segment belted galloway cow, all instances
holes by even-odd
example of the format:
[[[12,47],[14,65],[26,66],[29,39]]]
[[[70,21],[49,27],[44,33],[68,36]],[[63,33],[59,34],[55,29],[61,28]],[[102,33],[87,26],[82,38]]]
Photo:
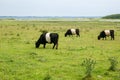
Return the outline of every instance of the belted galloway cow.
[[[114,30],[103,30],[103,32],[102,30],[98,36],[98,39],[99,41],[102,37],[103,41],[105,39],[106,41],[106,37],[107,37],[111,36],[111,40],[114,40]]]
[[[79,29],[68,29],[65,34],[65,36],[66,38],[68,34],[69,36],[72,35],[76,35],[80,37],[80,36],[79,32],[80,33]]]
[[[53,33],[45,32],[43,33],[42,33],[40,37],[35,44],[36,48],[39,48],[40,44],[43,44],[44,49],[46,45],[46,43],[51,43],[49,44],[53,43],[54,45],[53,46],[53,50],[56,45],[56,49],[58,49],[58,43],[59,35],[57,33]]]

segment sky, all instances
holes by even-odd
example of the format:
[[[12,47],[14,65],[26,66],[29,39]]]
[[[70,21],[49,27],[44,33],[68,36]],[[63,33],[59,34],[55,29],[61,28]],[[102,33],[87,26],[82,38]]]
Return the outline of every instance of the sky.
[[[120,12],[120,0],[0,0],[0,16],[104,16],[114,14],[119,14]]]

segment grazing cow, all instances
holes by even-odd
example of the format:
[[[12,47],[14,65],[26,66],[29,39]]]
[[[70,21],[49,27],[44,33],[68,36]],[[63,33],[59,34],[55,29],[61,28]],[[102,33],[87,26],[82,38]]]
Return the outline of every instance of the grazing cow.
[[[45,45],[43,47],[45,48],[46,43],[53,43],[54,45],[53,46],[53,50],[56,45],[56,49],[58,49],[58,43],[59,35],[56,33],[50,33],[46,32],[42,34],[41,34],[40,38],[38,40],[35,44],[36,48],[39,48],[40,44],[41,44]]]
[[[111,40],[114,40],[114,30],[103,30],[105,31],[101,31],[99,37],[98,35],[98,40],[100,40],[101,38],[105,39],[103,38],[107,39],[105,38],[111,36]]]
[[[79,29],[68,29],[66,33],[65,32],[65,36],[66,38],[68,34],[69,36],[72,35],[76,35],[80,37],[79,31],[80,33]]]

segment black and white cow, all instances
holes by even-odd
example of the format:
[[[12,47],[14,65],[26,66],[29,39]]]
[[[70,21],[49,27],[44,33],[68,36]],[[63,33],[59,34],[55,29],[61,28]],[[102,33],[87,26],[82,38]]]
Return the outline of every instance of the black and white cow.
[[[102,39],[100,38],[107,39],[105,38],[111,36],[111,40],[114,40],[114,30],[103,30],[105,31],[101,31],[98,37],[98,40]]]
[[[52,33],[46,32],[42,34],[41,34],[40,38],[38,40],[35,44],[36,48],[39,48],[40,44],[41,44],[45,45],[43,47],[45,48],[46,43],[51,43],[49,44],[53,43],[54,45],[53,46],[53,50],[56,45],[56,49],[58,49],[58,43],[59,35],[56,33]]]
[[[68,34],[69,36],[72,35],[76,35],[80,37],[80,36],[79,32],[80,33],[79,29],[68,29],[66,33],[65,32],[65,36],[66,38]]]

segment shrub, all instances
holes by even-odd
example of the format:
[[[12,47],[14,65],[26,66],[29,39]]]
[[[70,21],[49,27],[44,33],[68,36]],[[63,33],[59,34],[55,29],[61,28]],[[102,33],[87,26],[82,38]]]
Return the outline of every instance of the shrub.
[[[90,59],[85,59],[82,64],[85,68],[86,69],[86,73],[85,71],[86,75],[82,80],[94,80],[94,78],[92,78],[92,72],[95,66],[96,62],[96,61],[93,60],[89,58]]]
[[[107,60],[109,60],[111,65],[110,66],[108,70],[111,71],[116,71],[117,70],[117,66],[118,62],[116,57],[111,57]]]

